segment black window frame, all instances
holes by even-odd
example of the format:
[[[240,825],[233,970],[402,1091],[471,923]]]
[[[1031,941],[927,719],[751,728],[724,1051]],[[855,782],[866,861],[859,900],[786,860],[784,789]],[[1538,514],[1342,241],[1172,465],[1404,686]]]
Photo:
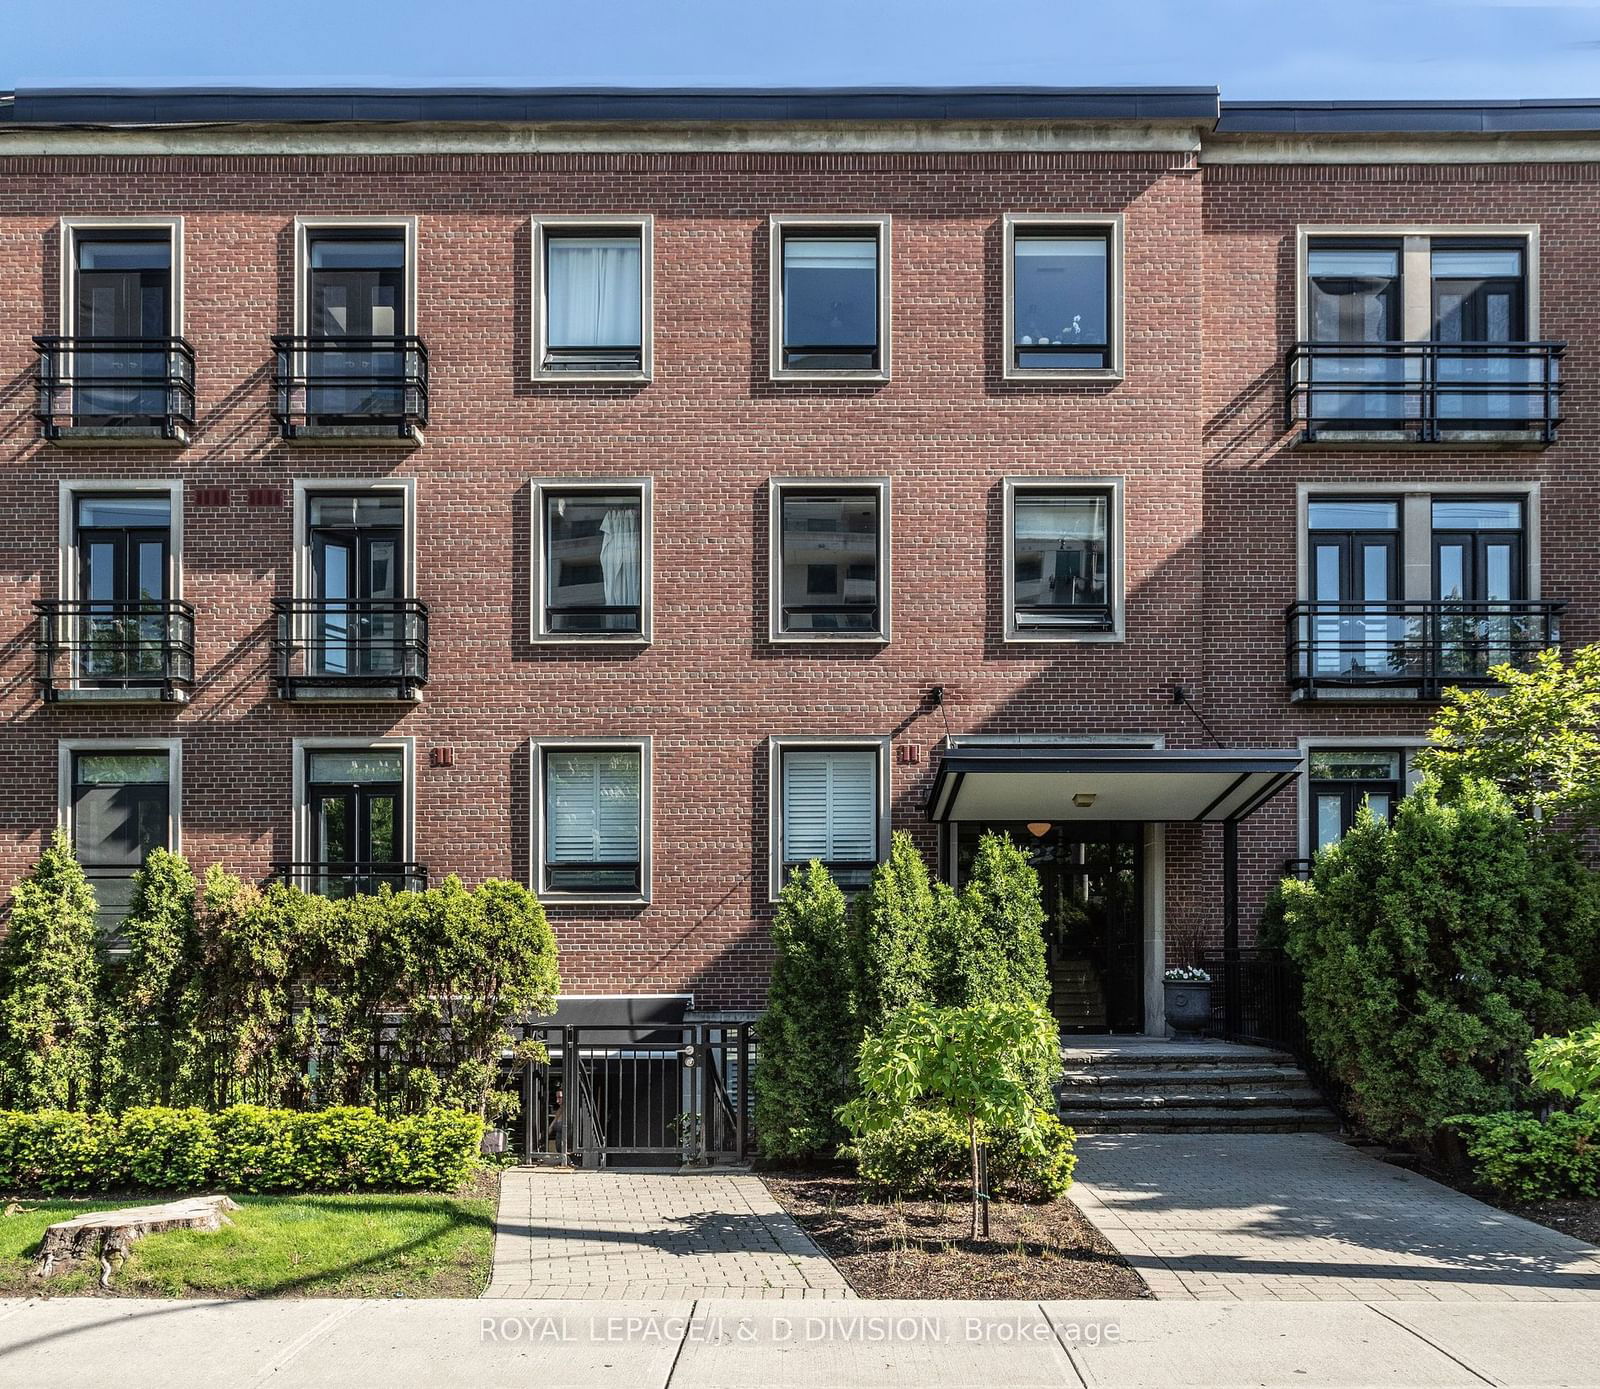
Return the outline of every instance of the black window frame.
[[[1056,373],[1067,375],[1086,372],[1107,373],[1116,371],[1117,324],[1115,296],[1117,274],[1116,257],[1118,250],[1117,227],[1111,223],[1054,223],[1029,221],[1012,225],[1008,254],[1011,260],[1010,277],[1012,302],[1010,306],[1011,341],[1005,345],[1010,369],[1017,374]],[[1106,341],[1099,344],[1078,344],[1024,345],[1017,342],[1020,332],[1017,308],[1017,246],[1025,240],[1097,240],[1103,243],[1105,251],[1104,316]],[[1097,365],[1087,366],[1078,363],[1056,367],[1022,360],[1022,354],[1052,356],[1085,355],[1097,351],[1101,359]]]
[[[649,500],[646,487],[634,481],[619,481],[614,487],[600,479],[601,485],[549,483],[538,488],[539,563],[538,590],[540,597],[540,636],[550,641],[595,641],[614,640],[638,642],[646,639],[646,595],[649,591],[650,539]],[[592,505],[615,499],[627,499],[637,510],[640,583],[638,601],[628,604],[556,603],[553,565],[556,560],[551,525],[553,504],[561,500]],[[576,628],[557,625],[557,618],[603,618],[632,615],[632,627],[608,627]]]
[[[537,269],[542,309],[538,345],[541,354],[535,379],[613,375],[623,378],[639,377],[646,371],[646,344],[651,331],[649,299],[646,290],[651,240],[643,223],[593,224],[553,222],[541,226],[539,263]],[[550,251],[556,241],[600,237],[634,240],[638,248],[639,341],[635,344],[621,344],[587,347],[559,346],[553,342],[550,326],[554,301],[550,283]]]
[[[772,497],[774,512],[772,565],[774,569],[772,600],[775,605],[771,636],[780,641],[888,641],[888,625],[886,572],[889,564],[888,527],[889,492],[880,480],[838,483],[784,478],[775,482]],[[858,557],[843,556],[835,568],[841,575],[837,601],[790,603],[784,602],[784,581],[788,572],[786,512],[790,501],[848,502],[870,498],[873,509],[873,600],[852,602],[845,595],[852,578],[844,571],[861,563]],[[866,613],[868,625],[790,626],[790,614],[808,614],[814,619],[830,615],[837,619]],[[814,564],[800,556],[795,562],[806,569],[805,593],[810,597]],[[809,529],[794,532],[798,536],[827,533]]]
[[[1389,796],[1389,817],[1406,794],[1409,758],[1407,749],[1392,747],[1363,748],[1356,743],[1334,747],[1315,747],[1307,750],[1306,775],[1307,799],[1306,843],[1309,857],[1313,857],[1325,846],[1318,843],[1319,798],[1337,794],[1341,799],[1341,839],[1350,832],[1361,804],[1374,793]],[[1313,777],[1313,759],[1331,753],[1371,754],[1395,757],[1396,774],[1392,779]]]
[[[775,299],[776,321],[772,326],[777,346],[774,363],[781,375],[835,377],[875,377],[886,373],[887,354],[885,348],[887,316],[884,300],[885,271],[888,243],[885,226],[875,222],[853,222],[847,219],[835,223],[781,223],[776,240],[778,263],[774,268],[777,288]],[[791,242],[849,240],[870,241],[874,248],[874,284],[873,289],[874,341],[870,344],[791,344],[788,339],[788,315],[787,248]],[[841,358],[854,356],[862,361],[796,360],[807,358]]]

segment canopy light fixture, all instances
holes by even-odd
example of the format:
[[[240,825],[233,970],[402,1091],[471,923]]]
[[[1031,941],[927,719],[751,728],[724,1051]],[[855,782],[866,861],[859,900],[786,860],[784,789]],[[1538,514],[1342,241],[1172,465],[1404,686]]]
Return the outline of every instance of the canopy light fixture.
[[[1097,793],[1087,792],[1078,792],[1073,795],[1072,800],[1075,807],[1086,810],[1092,807],[1097,799]]]
[[[1027,823],[1027,829],[1037,838],[1041,838],[1051,830],[1052,826],[1051,822],[1036,821]]]

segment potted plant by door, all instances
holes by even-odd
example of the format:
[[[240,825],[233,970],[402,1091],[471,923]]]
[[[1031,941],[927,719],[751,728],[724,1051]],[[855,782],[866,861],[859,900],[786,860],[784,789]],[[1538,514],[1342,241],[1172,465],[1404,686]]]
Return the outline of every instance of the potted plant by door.
[[[1180,1039],[1198,1040],[1210,1023],[1212,1014],[1211,1002],[1212,978],[1205,970],[1195,966],[1180,966],[1167,969],[1164,976],[1165,1019],[1175,1036]]]

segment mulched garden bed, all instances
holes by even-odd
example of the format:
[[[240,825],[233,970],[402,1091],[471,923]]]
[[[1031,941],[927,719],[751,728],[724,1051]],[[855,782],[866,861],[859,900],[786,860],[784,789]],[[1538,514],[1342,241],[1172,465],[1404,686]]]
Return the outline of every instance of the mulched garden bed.
[[[846,1172],[763,1173],[764,1182],[777,1200],[834,1262],[857,1295],[872,1298],[993,1299],[1126,1299],[1151,1297],[1141,1278],[1069,1200],[1033,1205],[995,1201],[991,1206],[989,1239],[969,1241],[970,1205],[958,1192],[943,1200],[885,1202],[866,1199],[853,1175]]]
[[[1534,1202],[1521,1202],[1494,1199],[1479,1192],[1472,1192],[1479,1198],[1507,1212],[1600,1247],[1600,1200],[1589,1198],[1554,1199]]]

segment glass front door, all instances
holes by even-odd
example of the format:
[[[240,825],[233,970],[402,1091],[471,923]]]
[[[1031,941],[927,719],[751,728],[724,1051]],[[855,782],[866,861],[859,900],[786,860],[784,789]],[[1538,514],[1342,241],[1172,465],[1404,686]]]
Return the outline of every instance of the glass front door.
[[[1029,857],[1040,878],[1051,1010],[1063,1031],[1140,1033],[1144,1030],[1143,827],[1138,824],[1082,824],[1050,826],[1037,835],[1027,824],[962,824],[956,830],[957,882],[969,868],[983,832],[1005,832]]]

